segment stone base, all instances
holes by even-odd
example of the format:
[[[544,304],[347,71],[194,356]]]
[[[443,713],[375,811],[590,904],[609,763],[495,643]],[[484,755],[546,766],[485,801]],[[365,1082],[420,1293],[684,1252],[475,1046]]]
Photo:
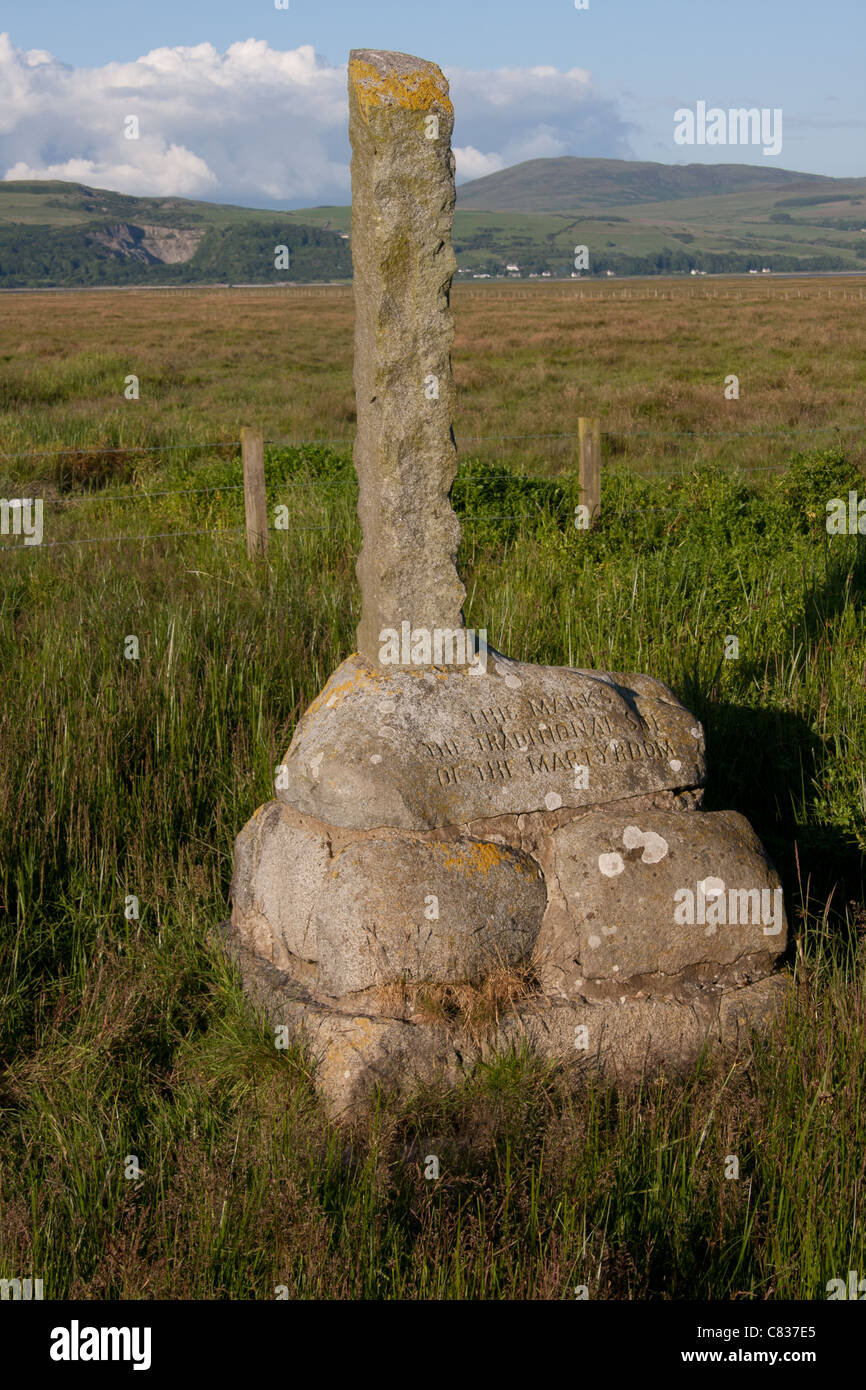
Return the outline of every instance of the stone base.
[[[533,666],[488,650],[485,669],[380,670],[356,653],[339,667],[301,719],[276,779],[276,798],[258,809],[236,839],[230,933],[247,988],[264,1003],[272,1022],[303,1031],[319,1064],[318,1082],[335,1114],[353,1107],[376,1082],[401,1089],[439,1077],[454,1081],[466,1067],[522,1040],[551,1062],[588,1065],[620,1081],[661,1063],[675,1069],[692,1063],[706,1042],[735,1039],[742,1025],[766,1020],[782,1000],[785,985],[774,973],[787,944],[783,894],[777,873],[745,818],[733,811],[703,812],[704,736],[700,724],[666,687],[648,677]]]
[[[245,947],[230,921],[220,927],[220,940],[239,970],[246,994],[263,1009],[273,1027],[287,1025],[291,1037],[303,1037],[318,1065],[316,1082],[333,1119],[360,1109],[376,1087],[407,1096],[416,1086],[442,1081],[452,1085],[474,1065],[524,1042],[540,1057],[573,1070],[575,1081],[587,1071],[629,1087],[663,1065],[671,1072],[692,1066],[705,1045],[737,1044],[746,1040],[750,1029],[767,1025],[782,1010],[791,978],[785,973],[774,974],[739,988],[695,987],[679,997],[642,997],[636,994],[597,1000],[555,998],[541,993],[525,999],[480,1034],[457,1023],[385,1016],[365,1008],[360,999],[322,999],[301,982]]]

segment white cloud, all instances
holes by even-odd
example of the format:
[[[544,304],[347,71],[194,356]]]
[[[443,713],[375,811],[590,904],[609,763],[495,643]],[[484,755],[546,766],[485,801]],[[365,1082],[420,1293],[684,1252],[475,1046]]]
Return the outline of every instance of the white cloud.
[[[505,166],[501,155],[495,154],[485,154],[471,146],[459,147],[453,146],[456,164],[456,182],[461,182],[480,177],[499,171]]]
[[[474,149],[486,151],[486,160],[499,160],[502,168],[528,159],[566,155],[587,155],[597,157],[633,157],[628,142],[629,127],[615,103],[598,95],[593,86],[590,72],[576,67],[565,71],[549,66],[475,71],[447,68],[456,115],[454,136],[458,143],[470,132]],[[482,172],[493,172],[492,166]]]
[[[17,50],[7,34],[0,34],[0,178],[64,178],[129,193],[185,196],[284,206],[349,201],[350,194],[345,65],[332,67],[307,44],[284,52],[252,38],[233,44],[222,54],[211,44],[155,49],[134,61],[76,70],[42,50]],[[458,177],[461,181],[495,171],[523,159],[558,154],[625,155],[627,127],[614,104],[596,95],[587,71],[536,67],[491,71],[447,70],[457,114],[455,134]],[[138,118],[140,138],[132,141],[123,135],[127,116]]]
[[[218,191],[219,179],[204,161],[183,146],[172,145],[166,150],[146,151],[136,163],[114,163],[73,157],[63,162],[33,167],[22,161],[11,166],[4,175],[5,180],[55,179],[81,183],[124,193],[140,195],[143,191],[156,195],[197,197],[207,190]]]

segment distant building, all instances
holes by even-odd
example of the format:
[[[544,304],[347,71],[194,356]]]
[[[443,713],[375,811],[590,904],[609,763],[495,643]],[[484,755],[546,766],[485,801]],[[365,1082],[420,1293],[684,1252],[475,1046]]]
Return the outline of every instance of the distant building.
[[[507,273],[520,274],[520,268],[518,264],[514,263],[508,263],[506,266]]]

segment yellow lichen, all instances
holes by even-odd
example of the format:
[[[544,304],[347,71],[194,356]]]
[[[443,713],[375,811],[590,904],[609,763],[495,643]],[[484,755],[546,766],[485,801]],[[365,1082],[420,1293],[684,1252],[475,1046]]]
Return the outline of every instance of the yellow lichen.
[[[317,695],[305,711],[299,724],[309,720],[324,705],[334,709],[344,698],[356,690],[369,688],[389,678],[375,670],[360,654],[355,653],[343,664],[364,662],[364,666],[358,665],[348,678],[335,683],[333,675],[321,692]]]
[[[458,850],[445,843],[435,841],[430,844],[433,852],[441,857],[444,869],[452,869],[467,875],[472,872],[480,873],[487,876],[491,869],[504,862],[508,862],[511,857],[507,850],[493,843],[472,843]]]
[[[436,103],[453,115],[453,106],[449,98],[445,79],[438,69],[422,68],[403,74],[389,73],[383,76],[372,64],[356,59],[349,62],[349,75],[364,119],[368,121],[371,108],[394,104],[404,109],[427,111]]]

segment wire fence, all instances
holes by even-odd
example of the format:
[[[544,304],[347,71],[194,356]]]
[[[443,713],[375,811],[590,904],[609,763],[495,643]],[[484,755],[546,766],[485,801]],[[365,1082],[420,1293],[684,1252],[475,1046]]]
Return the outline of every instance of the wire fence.
[[[700,284],[698,275],[673,282],[666,276],[662,288],[644,283],[622,286],[622,279],[631,277],[614,275],[594,283],[544,275],[510,278],[458,272],[467,278],[456,278],[451,289],[462,300],[506,301],[520,300],[542,291],[545,298],[574,302],[599,300],[605,303],[692,300],[716,300],[764,304],[776,300],[817,300],[866,301],[866,290],[849,282],[861,279],[866,272],[855,268],[828,274],[836,283],[820,282],[812,275],[807,286],[795,284],[803,272],[773,272],[771,281],[764,278],[762,272],[731,272],[727,283]],[[352,281],[323,284],[282,283],[238,284],[91,286],[82,287],[36,286],[0,290],[0,295],[41,294],[65,296],[122,293],[135,299],[187,297],[215,294],[241,303],[246,295],[250,302],[269,296],[298,300],[352,297]],[[484,286],[473,281],[490,279]]]
[[[849,436],[866,431],[866,425],[830,425],[784,426],[769,430],[710,431],[702,430],[621,430],[606,428],[604,434],[609,440],[652,439],[754,440],[806,436]],[[180,444],[89,447],[30,450],[13,454],[0,454],[0,460],[7,462],[40,459],[58,460],[80,457],[120,457],[185,452],[233,454],[241,450],[242,440],[222,440]],[[138,504],[160,499],[244,492],[244,482],[224,482],[202,487],[187,487],[107,493],[97,490],[28,500],[42,500],[43,507],[60,508],[85,504]],[[31,551],[81,545],[125,543],[132,544],[198,536],[241,536],[248,528],[243,526],[222,526],[197,529],[80,537],[22,545],[20,540],[0,542],[0,550]],[[580,438],[578,430],[546,433],[460,436],[459,444],[497,444],[532,441],[574,441]],[[273,449],[351,448],[353,437],[335,439],[264,439],[263,444]],[[295,489],[356,488],[356,477],[282,481],[277,485],[286,494]],[[539,511],[498,515],[460,515],[461,524],[537,520]],[[628,516],[640,511],[684,512],[683,504],[646,504],[636,508],[614,508],[616,516]],[[759,465],[737,465],[736,472],[768,474],[785,471],[786,464],[767,463]],[[26,498],[0,500],[0,508],[6,507],[0,536],[9,535],[8,508],[21,508]],[[292,527],[293,534],[328,531],[329,525]],[[676,469],[650,475],[655,478],[675,475]]]

